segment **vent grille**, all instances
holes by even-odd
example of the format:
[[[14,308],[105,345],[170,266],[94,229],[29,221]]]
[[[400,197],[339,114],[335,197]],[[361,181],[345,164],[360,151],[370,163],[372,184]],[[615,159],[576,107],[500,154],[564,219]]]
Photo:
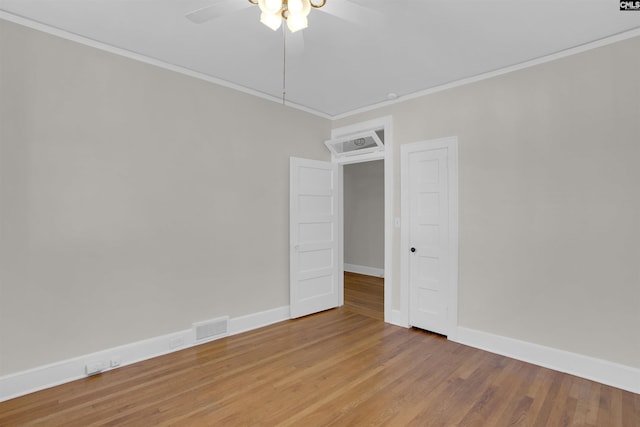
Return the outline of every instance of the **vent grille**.
[[[211,340],[225,336],[228,334],[229,317],[225,317],[199,322],[193,324],[193,328],[195,333],[195,340],[200,341]]]
[[[380,136],[384,137],[383,131],[368,131],[355,134],[353,134],[326,141],[324,143],[336,158],[353,155],[360,155],[364,154],[384,151],[384,144],[383,140]]]

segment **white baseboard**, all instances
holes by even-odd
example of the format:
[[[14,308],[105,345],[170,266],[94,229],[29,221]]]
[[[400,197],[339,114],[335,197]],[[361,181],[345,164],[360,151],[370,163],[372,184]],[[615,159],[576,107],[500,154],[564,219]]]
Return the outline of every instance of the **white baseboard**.
[[[456,337],[453,341],[555,370],[567,373],[640,394],[640,369],[582,355],[458,326]],[[115,357],[121,360],[120,367],[197,345],[192,328],[177,332],[117,347],[5,376],[0,378],[0,402],[40,390],[86,377],[85,367],[88,363],[99,360],[108,362]],[[234,335],[289,319],[289,306],[282,307],[229,319],[229,335]],[[388,322],[403,327],[399,310],[392,310],[392,319]],[[107,367],[103,372],[116,368]]]
[[[364,266],[357,265],[344,263],[344,271],[349,272],[366,275],[378,277],[384,277],[384,269]]]
[[[103,372],[142,361],[204,343],[195,341],[195,336],[192,329],[172,333],[85,355],[5,376],[0,377],[0,402],[51,387],[86,377],[85,366],[89,363],[97,361],[104,361],[107,365]],[[228,336],[237,334],[289,319],[290,315],[289,305],[277,308],[230,319]],[[111,368],[109,364],[112,359],[119,359],[119,366]]]
[[[259,328],[273,324],[290,318],[290,306],[284,306],[277,308],[230,319],[229,328],[229,334],[233,335]]]
[[[457,327],[457,333],[456,342],[544,367],[558,371],[574,375],[635,393],[640,394],[640,369],[570,352],[471,329]]]

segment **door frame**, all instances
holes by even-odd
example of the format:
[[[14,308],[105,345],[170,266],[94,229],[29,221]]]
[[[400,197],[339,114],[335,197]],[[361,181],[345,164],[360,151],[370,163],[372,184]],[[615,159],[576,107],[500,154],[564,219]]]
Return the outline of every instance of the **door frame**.
[[[391,115],[347,126],[332,129],[330,138],[334,139],[370,130],[384,129],[384,151],[357,156],[337,158],[332,156],[332,162],[339,163],[338,178],[338,184],[342,189],[344,185],[343,172],[343,165],[350,164],[383,159],[384,163],[384,222],[385,226],[384,239],[384,321],[401,326],[407,326],[406,322],[402,325],[400,311],[393,309],[393,236],[394,232],[393,187],[393,135],[392,128],[394,123]],[[341,203],[339,216],[341,225],[339,231],[339,238],[338,243],[340,250],[340,269],[344,275],[344,232],[343,228],[344,220],[343,203]]]
[[[449,187],[449,254],[450,260],[449,275],[450,279],[449,290],[447,294],[447,336],[449,340],[455,340],[458,326],[458,255],[459,251],[458,208],[458,140],[456,136],[444,138],[435,139],[406,144],[401,146],[401,210],[400,265],[401,280],[400,287],[400,305],[401,319],[403,326],[409,327],[409,307],[410,297],[409,274],[409,189],[409,155],[413,153],[435,150],[444,148],[448,149],[447,160]]]

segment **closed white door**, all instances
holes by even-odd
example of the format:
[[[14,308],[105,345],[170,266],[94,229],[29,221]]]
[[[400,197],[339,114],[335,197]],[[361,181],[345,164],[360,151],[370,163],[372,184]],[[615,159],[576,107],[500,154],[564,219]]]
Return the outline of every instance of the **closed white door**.
[[[291,318],[299,317],[343,305],[343,279],[339,244],[341,201],[342,189],[338,182],[338,165],[333,163],[296,158],[290,158],[290,302]]]
[[[448,334],[448,321],[447,317],[450,285],[450,266],[449,196],[448,148],[426,150],[407,153],[408,179],[408,202],[409,218],[408,247],[403,248],[408,254],[409,298],[409,325],[446,335]]]

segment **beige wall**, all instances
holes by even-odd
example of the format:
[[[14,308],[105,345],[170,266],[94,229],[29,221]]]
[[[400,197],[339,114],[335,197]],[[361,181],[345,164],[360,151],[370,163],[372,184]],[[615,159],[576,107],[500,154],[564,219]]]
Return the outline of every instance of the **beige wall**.
[[[384,164],[382,160],[344,165],[344,263],[380,269],[384,269]]]
[[[391,114],[394,121],[394,172],[395,216],[400,217],[400,146],[407,143],[454,135],[459,138],[459,208],[460,212],[459,325],[471,328],[599,358],[640,368],[638,330],[640,326],[640,93],[640,38],[636,38],[512,73],[411,100],[335,122],[336,127]],[[399,233],[396,229],[393,265],[394,283],[399,284]],[[393,303],[399,307],[397,291]]]
[[[0,169],[0,375],[6,374],[103,349],[189,328],[192,322],[224,315],[239,316],[288,305],[288,224],[289,156],[323,159],[330,157],[322,142],[329,137],[330,121],[238,92],[0,21],[0,114],[1,122]]]
[[[288,304],[288,156],[328,159],[321,141],[328,137],[330,122],[250,96],[0,21],[0,368],[1,375],[186,328],[194,321],[225,315],[239,316]],[[567,58],[337,121],[334,128],[391,113],[394,120],[394,216],[400,217],[400,144],[456,134],[460,145],[460,325],[476,329],[639,367],[640,341],[636,339],[640,320],[640,120],[640,39],[636,38]],[[399,284],[399,234],[396,229],[393,265],[395,285]]]

